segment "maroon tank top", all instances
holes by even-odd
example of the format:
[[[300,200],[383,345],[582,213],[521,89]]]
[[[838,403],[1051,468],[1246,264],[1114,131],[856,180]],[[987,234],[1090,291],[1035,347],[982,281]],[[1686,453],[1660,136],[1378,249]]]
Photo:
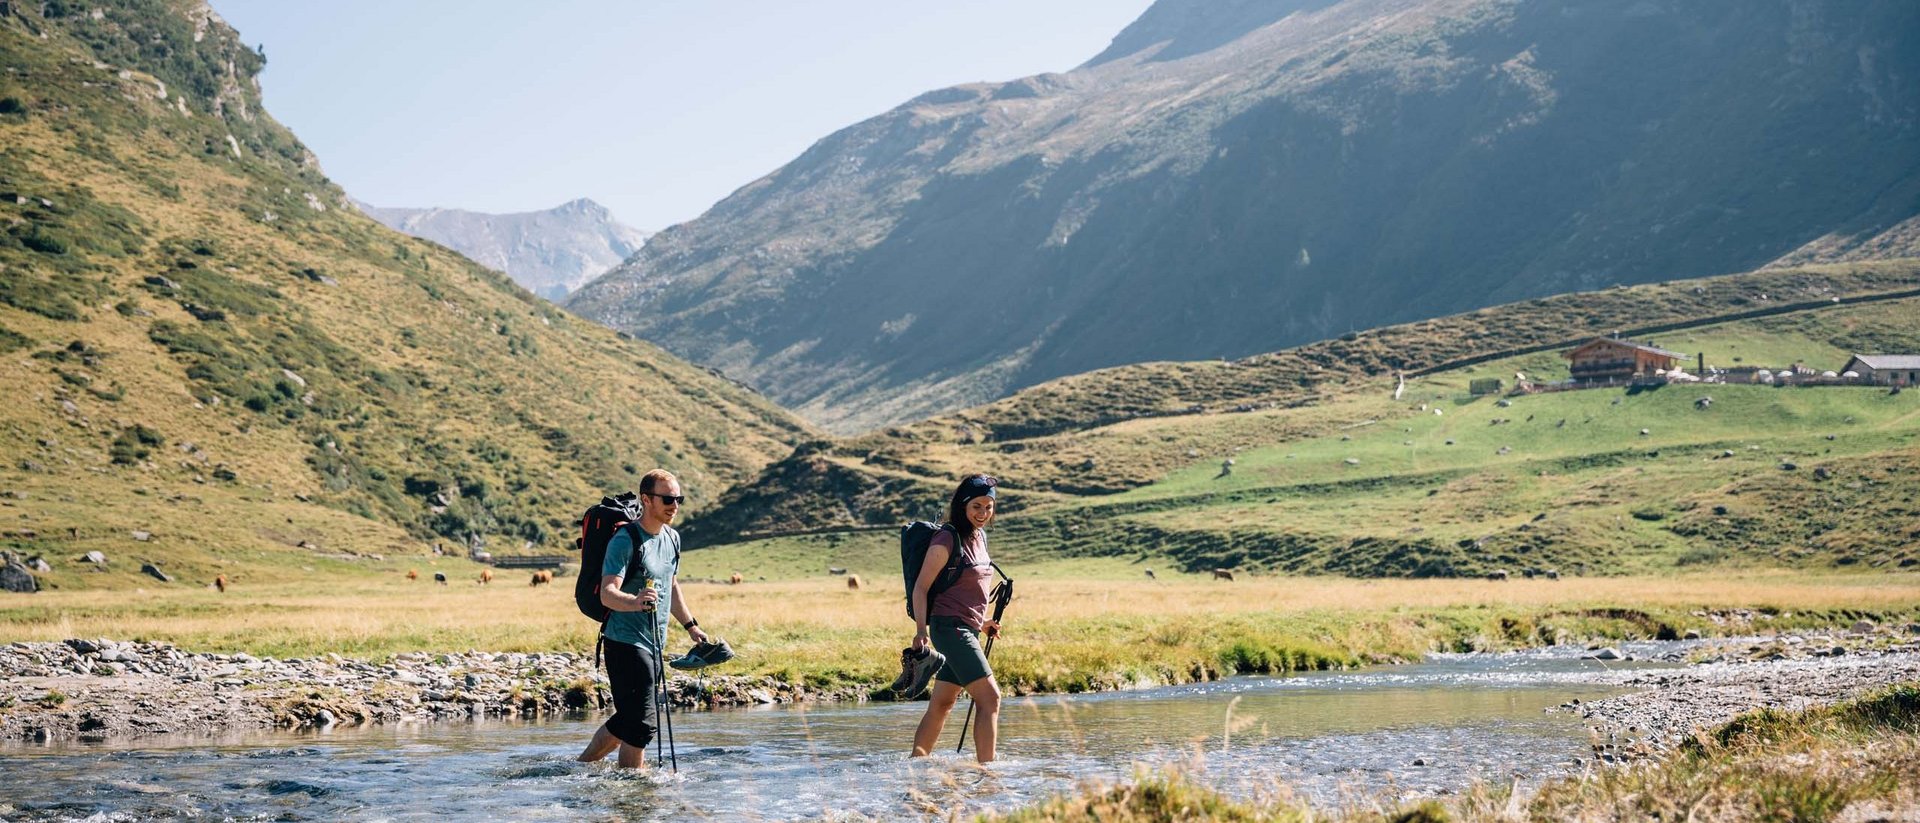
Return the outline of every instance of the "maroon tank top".
[[[961,571],[954,585],[939,593],[929,609],[929,617],[955,617],[975,631],[979,631],[988,617],[988,606],[993,574],[984,530],[976,530],[962,551],[957,564]],[[932,538],[931,546],[940,546],[952,551],[955,535],[951,532],[943,530]]]

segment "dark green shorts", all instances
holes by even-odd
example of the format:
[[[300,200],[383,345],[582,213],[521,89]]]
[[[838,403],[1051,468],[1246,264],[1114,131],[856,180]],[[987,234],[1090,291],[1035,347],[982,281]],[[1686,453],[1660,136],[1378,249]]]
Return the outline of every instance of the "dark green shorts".
[[[945,656],[946,662],[934,679],[963,687],[978,679],[991,676],[991,670],[981,645],[979,633],[965,625],[959,618],[935,616],[928,620],[930,640],[935,650]]]

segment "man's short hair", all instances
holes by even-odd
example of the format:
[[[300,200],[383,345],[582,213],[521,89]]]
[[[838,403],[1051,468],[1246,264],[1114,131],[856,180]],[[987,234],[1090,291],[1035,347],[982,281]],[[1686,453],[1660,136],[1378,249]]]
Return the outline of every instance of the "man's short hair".
[[[644,494],[651,494],[667,481],[677,482],[677,477],[669,471],[662,469],[655,469],[646,473],[641,479],[639,485],[639,491]]]

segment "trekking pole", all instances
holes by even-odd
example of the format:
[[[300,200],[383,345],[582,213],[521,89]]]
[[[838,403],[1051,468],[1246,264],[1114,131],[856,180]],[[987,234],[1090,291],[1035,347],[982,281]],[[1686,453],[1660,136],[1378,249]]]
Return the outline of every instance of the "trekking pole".
[[[995,564],[991,564],[994,569],[1004,579],[995,588],[992,594],[994,605],[992,620],[997,625],[1013,595],[1013,580],[1008,576]],[[974,704],[969,695],[969,705],[956,747],[956,752],[964,751],[968,729],[974,709]],[[997,636],[989,637],[983,652],[983,657],[990,658],[992,649]]]
[[[668,688],[668,676],[664,661],[663,651],[665,640],[665,629],[659,629],[656,620],[656,671],[659,675],[658,694],[664,720],[665,740],[672,771],[677,775],[677,748],[673,738],[671,697]]]

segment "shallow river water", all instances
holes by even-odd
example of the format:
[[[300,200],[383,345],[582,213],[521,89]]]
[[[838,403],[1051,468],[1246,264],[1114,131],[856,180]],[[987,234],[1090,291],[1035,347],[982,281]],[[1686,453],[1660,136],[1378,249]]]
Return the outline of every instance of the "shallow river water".
[[[1175,764],[1235,796],[1264,796],[1283,784],[1329,805],[1353,793],[1427,794],[1460,789],[1476,779],[1531,782],[1568,771],[1587,754],[1588,733],[1576,715],[1544,710],[1573,698],[1589,700],[1616,692],[1611,683],[1627,670],[1667,664],[1582,661],[1576,648],[1515,654],[1436,656],[1423,663],[1350,672],[1236,678],[1221,682],[1113,693],[1008,699],[1003,709],[1000,761],[984,771],[954,751],[964,699],[933,758],[909,762],[902,756],[925,704],[788,706],[674,714],[679,771],[626,772],[572,761],[599,719],[427,724],[85,746],[0,748],[0,820],[251,819],[255,820],[908,819],[1017,808],[1090,781],[1123,780],[1140,765]],[[1624,646],[1642,659],[1679,645],[1649,643]]]

